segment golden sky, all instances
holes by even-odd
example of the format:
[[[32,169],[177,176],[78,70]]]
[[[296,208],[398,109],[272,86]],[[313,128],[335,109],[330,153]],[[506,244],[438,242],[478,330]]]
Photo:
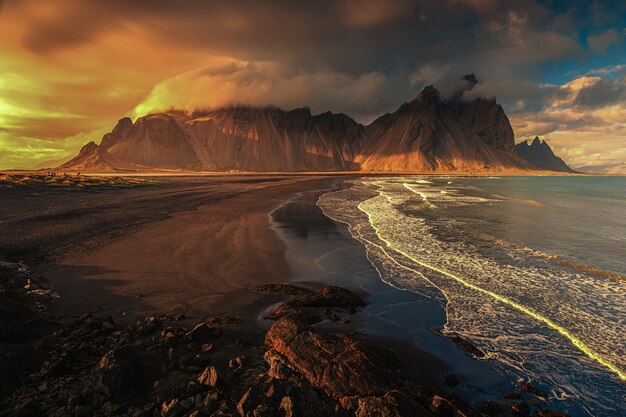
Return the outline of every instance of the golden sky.
[[[550,7],[534,1],[464,0],[324,0],[317,2],[276,0],[267,1],[147,0],[0,0],[0,168],[31,167],[43,162],[73,156],[85,142],[98,141],[123,115],[135,116],[171,108],[214,107],[229,104],[275,105],[287,108],[309,105],[313,112],[342,111],[365,123],[413,98],[425,85],[434,84],[441,89],[471,71],[479,77],[478,94],[497,97],[508,113],[519,140],[536,135],[546,138],[572,166],[626,162],[626,57],[623,39],[626,11],[622,2],[552,2]]]

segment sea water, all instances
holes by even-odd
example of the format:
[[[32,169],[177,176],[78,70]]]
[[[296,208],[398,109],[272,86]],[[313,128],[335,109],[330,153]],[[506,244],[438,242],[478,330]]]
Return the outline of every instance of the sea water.
[[[409,176],[351,179],[351,187],[322,195],[317,204],[328,217],[347,225],[352,236],[365,246],[368,258],[384,282],[394,287],[422,294],[440,301],[445,308],[447,320],[441,332],[448,335],[460,335],[471,341],[490,360],[513,378],[528,381],[548,394],[548,403],[577,416],[625,416],[626,409],[626,177],[444,177]]]

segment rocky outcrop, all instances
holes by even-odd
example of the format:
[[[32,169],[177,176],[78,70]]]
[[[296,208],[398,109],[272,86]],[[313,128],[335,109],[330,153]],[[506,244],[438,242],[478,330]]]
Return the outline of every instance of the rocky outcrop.
[[[101,172],[114,172],[120,168],[123,163],[106,152],[98,145],[92,141],[84,146],[76,157],[65,163],[58,168],[60,170],[75,170],[81,172],[92,172],[96,173]]]
[[[528,165],[514,154],[513,132],[506,114],[494,99],[466,98],[465,93],[473,88],[477,80],[469,76],[464,78],[464,89],[451,98],[442,98],[436,89],[428,87],[414,100],[364,126],[344,114],[324,113],[313,116],[307,107],[286,111],[271,107],[259,108],[239,106],[189,114],[177,111],[146,115],[133,122],[128,118],[121,119],[113,130],[103,137],[100,145],[90,144],[74,159],[63,165],[60,169],[104,172],[124,169],[147,170],[161,169],[264,172],[273,171],[451,171],[501,171],[513,169],[529,169]]]
[[[468,102],[460,98],[444,99],[434,87],[430,86],[425,88],[415,100],[404,104],[395,112],[382,116],[367,127],[367,140],[357,160],[364,170],[383,171],[438,171],[442,172],[461,171],[471,172],[496,171],[511,169],[524,169],[529,167],[513,153],[513,132],[508,119],[503,110],[494,100],[478,99]]]
[[[576,172],[567,165],[562,159],[555,155],[550,146],[546,142],[541,140],[537,136],[530,144],[526,141],[521,142],[515,146],[515,152],[522,158],[534,166],[540,169],[561,172]]]
[[[118,416],[147,417],[301,416],[306,417],[340,416],[345,417],[389,416],[394,417],[432,417],[484,415],[471,410],[460,400],[434,387],[419,386],[403,373],[398,361],[390,351],[375,348],[341,331],[325,332],[287,318],[276,321],[261,341],[256,334],[244,342],[238,339],[242,334],[241,320],[228,315],[213,315],[199,322],[187,322],[183,316],[173,313],[147,317],[132,324],[118,324],[109,316],[99,316],[89,313],[79,318],[69,317],[46,336],[36,342],[38,354],[45,358],[35,362],[30,351],[31,372],[19,378],[14,374],[15,357],[11,358],[10,368],[0,354],[0,386],[5,389],[0,396],[0,416],[45,416],[108,417]],[[513,415],[528,415],[534,394],[527,386],[520,386],[521,391],[504,400]],[[311,292],[294,296],[313,295],[324,304],[339,300],[360,305],[347,291],[332,287],[331,291]],[[480,405],[479,409],[485,414],[503,408],[493,402]],[[267,290],[293,291],[284,285],[263,287]],[[211,343],[202,343],[190,336],[197,334],[211,339]],[[560,413],[540,411],[539,416],[565,416]]]
[[[270,328],[265,339],[267,348],[284,358],[285,363],[300,374],[314,387],[323,391],[337,400],[347,397],[381,395],[394,388],[398,370],[389,357],[342,334],[322,334],[289,319],[284,318],[279,320]]]

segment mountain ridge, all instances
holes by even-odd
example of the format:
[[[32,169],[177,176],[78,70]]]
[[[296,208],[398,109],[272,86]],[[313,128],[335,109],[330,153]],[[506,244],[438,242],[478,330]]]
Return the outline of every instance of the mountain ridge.
[[[523,141],[515,145],[515,151],[520,157],[538,168],[552,171],[574,173],[578,172],[568,166],[562,159],[555,155],[548,143],[545,141],[540,140],[536,135],[532,142],[528,145],[528,141]]]
[[[285,110],[274,107],[231,106],[188,114],[177,110],[143,116],[134,122],[129,118],[122,118],[111,131],[103,136],[100,145],[89,144],[89,153],[82,153],[62,166],[62,170],[90,169],[130,170],[173,169],[196,171],[296,172],[301,171],[442,172],[503,172],[509,170],[525,171],[533,168],[515,154],[514,134],[504,109],[493,99],[462,100],[462,94],[476,84],[474,76],[464,79],[465,88],[453,98],[443,98],[434,87],[428,86],[413,100],[365,125],[357,122],[345,114],[328,112],[313,115],[308,107]],[[83,161],[89,155],[90,162]]]

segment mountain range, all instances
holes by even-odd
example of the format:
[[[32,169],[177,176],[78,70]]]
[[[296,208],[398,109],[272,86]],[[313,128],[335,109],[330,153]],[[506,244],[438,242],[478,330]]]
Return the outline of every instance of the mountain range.
[[[503,109],[494,99],[477,98],[466,100],[464,94],[475,86],[477,80],[471,75],[463,78],[463,86],[450,97],[444,97],[432,86],[427,87],[413,100],[365,125],[358,123],[345,114],[328,112],[315,115],[306,107],[287,111],[272,107],[234,106],[190,113],[175,110],[143,116],[134,121],[124,117],[99,143],[89,142],[77,156],[59,167],[62,171],[105,172],[152,171],[159,170],[274,172],[322,171],[411,172],[516,172],[536,169],[516,153],[513,130]]]
[[[553,151],[546,141],[542,141],[536,136],[530,144],[526,141],[520,142],[515,147],[516,154],[534,166],[541,169],[553,171],[574,173],[576,171],[569,167],[562,159],[555,155]]]

